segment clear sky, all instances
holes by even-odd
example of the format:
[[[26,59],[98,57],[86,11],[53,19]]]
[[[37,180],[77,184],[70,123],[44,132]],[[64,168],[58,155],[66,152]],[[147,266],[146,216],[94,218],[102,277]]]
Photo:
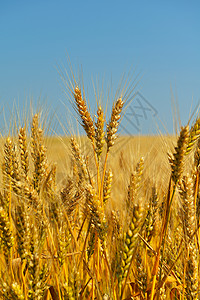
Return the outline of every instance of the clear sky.
[[[200,100],[200,1],[173,0],[165,1],[136,1],[132,0],[116,1],[109,0],[93,1],[41,0],[27,1],[11,1],[0,1],[0,110],[3,106],[6,112],[16,98],[21,110],[26,98],[32,98],[36,103],[38,98],[44,99],[49,107],[60,115],[67,110],[62,103],[63,101],[68,106],[59,83],[60,79],[56,68],[63,65],[68,69],[66,51],[76,72],[78,66],[82,65],[85,86],[90,85],[91,78],[111,76],[115,88],[123,72],[136,67],[136,74],[141,73],[142,78],[139,84],[140,92],[139,98],[132,102],[131,107],[127,109],[128,123],[123,127],[128,128],[130,133],[138,133],[140,128],[141,133],[150,133],[154,131],[150,118],[155,114],[157,122],[159,118],[170,133],[173,129],[171,102],[171,87],[179,102],[180,114],[183,125],[188,121],[192,106],[192,111]],[[140,108],[146,104],[146,111]],[[91,96],[90,101],[94,101]]]

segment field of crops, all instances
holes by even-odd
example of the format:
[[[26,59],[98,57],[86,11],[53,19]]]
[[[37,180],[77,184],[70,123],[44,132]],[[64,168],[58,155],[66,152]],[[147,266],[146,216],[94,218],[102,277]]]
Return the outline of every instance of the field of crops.
[[[73,91],[74,105],[85,133],[85,137],[44,137],[40,114],[34,114],[29,124],[18,129],[18,133],[1,139],[2,146],[1,161],[2,166],[0,200],[0,299],[32,300],[47,299],[59,300],[88,299],[117,300],[124,299],[199,299],[199,237],[200,196],[199,191],[200,138],[200,120],[198,119],[190,126],[181,127],[178,137],[157,136],[127,137],[116,137],[123,108],[123,98],[118,98],[113,104],[111,115],[106,123],[103,109],[99,104],[95,118],[91,115],[79,88],[76,85]]]

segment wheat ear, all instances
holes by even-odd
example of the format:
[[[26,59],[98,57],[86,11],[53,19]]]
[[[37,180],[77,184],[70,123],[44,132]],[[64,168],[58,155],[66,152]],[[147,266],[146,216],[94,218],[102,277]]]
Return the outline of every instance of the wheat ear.
[[[143,217],[143,211],[144,211],[142,207],[136,204],[135,204],[133,208],[132,215],[132,219],[130,223],[129,227],[126,233],[125,234],[124,239],[123,252],[121,262],[121,275],[119,278],[119,282],[121,285],[121,281],[127,277],[132,260],[135,246],[138,234],[141,228]]]
[[[193,236],[196,229],[196,225],[195,222],[196,220],[195,215],[194,194],[193,183],[193,179],[188,175],[184,176],[182,180],[179,184],[179,192],[181,196],[182,202],[183,222],[185,235],[191,240]]]
[[[87,192],[86,201],[88,209],[89,209],[92,222],[92,224],[94,227],[101,241],[104,241],[106,233],[106,221],[103,208],[101,205],[100,199],[99,198],[94,188],[90,185],[89,184],[86,190]]]
[[[187,127],[182,127],[180,133],[177,143],[177,147],[175,147],[175,152],[173,155],[173,157],[170,157],[169,160],[171,165],[172,171],[172,181],[173,179],[174,183],[177,183],[181,176],[183,170],[184,158],[187,149],[189,134],[189,126],[185,126]]]
[[[155,234],[156,228],[156,218],[158,207],[158,196],[157,191],[155,187],[153,187],[152,190],[152,194],[150,198],[149,205],[149,207],[147,215],[145,221],[145,236],[148,243],[150,243],[150,242],[152,238]]]
[[[193,127],[190,130],[188,141],[188,143],[186,151],[186,155],[190,153],[193,148],[195,143],[198,139],[200,136],[200,118],[198,118],[195,123]]]
[[[43,131],[39,126],[39,119],[38,114],[35,114],[32,121],[31,134],[31,152],[33,160],[34,165],[33,182],[35,190],[39,193],[40,191],[42,181],[46,175],[47,173],[47,165],[46,148],[43,144]]]
[[[110,198],[111,190],[111,189],[113,174],[111,170],[107,170],[109,171],[106,171],[104,180],[103,191],[103,201],[105,205]]]
[[[138,163],[134,172],[130,176],[130,182],[128,188],[128,193],[126,202],[127,208],[128,213],[132,213],[132,209],[135,201],[136,201],[136,197],[140,186],[141,179],[142,179],[144,164],[144,159],[145,158],[141,157],[139,162]]]
[[[113,106],[111,116],[110,122],[107,125],[107,136],[106,140],[107,144],[107,152],[109,151],[110,147],[112,147],[113,146],[115,141],[117,137],[116,135],[118,128],[122,110],[124,102],[123,103],[122,98],[118,98],[118,99]]]
[[[199,299],[197,294],[198,290],[198,251],[196,245],[195,238],[194,234],[196,229],[196,215],[194,199],[193,179],[188,175],[184,176],[180,184],[180,193],[182,201],[183,225],[185,235],[187,250],[186,272],[185,276],[186,288],[186,299]]]
[[[74,97],[77,111],[80,116],[82,121],[81,125],[82,125],[89,139],[93,142],[95,135],[95,130],[94,126],[93,121],[89,112],[87,108],[85,99],[82,98],[81,90],[80,90],[78,86],[76,86],[74,90]]]
[[[139,288],[144,299],[147,288],[147,274],[145,270],[144,263],[142,260],[142,258],[140,252],[140,248],[142,247],[138,247],[138,252],[136,254],[136,277],[137,285]]]
[[[200,162],[200,137],[197,142],[197,143],[194,155],[194,163],[197,169],[198,170],[199,170]]]
[[[104,122],[105,122],[104,118],[104,114],[102,109],[101,106],[99,106],[97,112],[97,120],[95,124],[96,125],[95,132],[95,136],[96,146],[95,150],[97,155],[98,161],[100,157],[103,149],[103,146],[105,142],[104,135],[105,137],[104,126]]]
[[[78,169],[79,179],[81,183],[84,179],[84,181],[88,181],[89,177],[88,170],[86,164],[86,162],[81,152],[80,148],[75,138],[73,137],[72,136],[70,140],[71,142],[71,147],[73,156],[77,166],[78,166]]]
[[[7,262],[9,261],[11,250],[14,244],[14,240],[13,233],[11,228],[11,224],[7,213],[3,208],[4,207],[0,207],[0,227],[1,237],[1,241],[3,245],[4,254]]]
[[[19,205],[18,204],[16,208],[15,219],[16,232],[17,242],[17,246],[18,244],[17,250],[22,261],[25,260],[29,263],[31,255],[30,251],[31,231],[30,208],[21,201]]]
[[[22,128],[20,128],[18,136],[19,144],[20,153],[21,163],[21,167],[23,171],[23,173],[25,177],[26,178],[28,174],[29,167],[28,154],[27,143],[26,128],[24,127]]]
[[[1,286],[0,296],[1,294],[3,298],[1,299],[12,300],[23,300],[25,299],[24,294],[20,286],[17,282],[13,282],[10,286],[10,283],[9,285],[5,282],[4,282],[1,284],[2,288]]]

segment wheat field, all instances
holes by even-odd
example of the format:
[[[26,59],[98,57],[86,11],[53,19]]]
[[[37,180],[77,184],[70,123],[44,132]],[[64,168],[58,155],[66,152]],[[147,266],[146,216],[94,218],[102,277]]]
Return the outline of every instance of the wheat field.
[[[0,299],[34,300],[45,299],[61,300],[86,299],[120,300],[125,299],[199,299],[199,236],[200,197],[199,192],[200,136],[200,118],[190,126],[181,127],[178,136],[118,136],[117,134],[124,103],[121,97],[114,102],[109,120],[105,121],[104,111],[98,105],[95,119],[90,113],[80,88],[76,84],[72,91],[74,106],[86,136],[54,137],[45,137],[39,113],[34,114],[26,126],[17,128],[17,134],[2,137],[0,208]]]

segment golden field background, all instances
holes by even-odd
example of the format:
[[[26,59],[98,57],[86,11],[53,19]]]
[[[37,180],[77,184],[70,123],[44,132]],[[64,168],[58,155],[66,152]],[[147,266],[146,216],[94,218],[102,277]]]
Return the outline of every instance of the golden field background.
[[[120,137],[116,140],[116,144],[111,149],[107,167],[111,169],[113,173],[112,189],[111,196],[111,206],[113,205],[120,210],[124,204],[125,199],[127,195],[127,189],[130,178],[130,174],[134,172],[135,168],[141,157],[144,157],[144,175],[146,182],[141,183],[145,186],[148,180],[151,185],[155,184],[160,187],[167,187],[165,183],[169,181],[170,173],[170,168],[167,153],[173,150],[176,140],[176,136],[167,136],[162,135],[158,136],[128,136]],[[70,143],[70,138],[58,136],[56,137],[51,137],[45,138],[45,143],[47,147],[47,153],[49,164],[56,163],[57,169],[57,183],[60,188],[64,185],[68,176],[72,174],[71,152]],[[77,139],[81,146],[82,151],[88,158],[89,165],[90,169],[94,169],[94,159],[91,146],[86,137],[78,137]]]

